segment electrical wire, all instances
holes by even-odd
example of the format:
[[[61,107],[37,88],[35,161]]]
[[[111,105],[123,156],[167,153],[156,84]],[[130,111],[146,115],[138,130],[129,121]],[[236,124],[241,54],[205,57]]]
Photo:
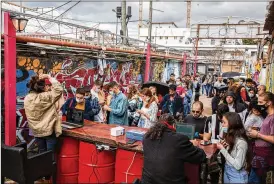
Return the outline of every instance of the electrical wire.
[[[128,177],[129,171],[134,162],[137,152],[135,152],[133,156],[132,161],[128,168],[126,172],[126,183],[128,183]]]
[[[59,18],[69,11],[74,7],[81,2],[81,0],[77,2],[73,5],[58,16],[53,19],[55,20]],[[51,26],[53,22],[50,22],[48,23],[44,26],[48,29],[49,26]],[[37,30],[36,32],[40,30],[41,29]],[[48,27],[46,27],[47,25]]]
[[[71,2],[73,2],[71,1],[73,0],[69,1],[59,6],[54,8],[54,9],[48,11],[38,15],[36,18],[37,18],[52,11],[62,7]],[[29,20],[32,19],[31,17]]]
[[[44,27],[43,27],[38,19],[35,20],[39,23],[40,26],[43,30],[45,32],[50,35],[52,35],[50,33],[46,31]]]

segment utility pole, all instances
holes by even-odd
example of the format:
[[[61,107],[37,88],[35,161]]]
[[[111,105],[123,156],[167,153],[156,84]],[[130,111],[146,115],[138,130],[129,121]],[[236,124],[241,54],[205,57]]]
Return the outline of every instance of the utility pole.
[[[143,0],[139,0],[139,16],[138,31],[138,39],[140,39],[140,28],[142,27],[143,15]]]
[[[152,10],[153,12],[152,5],[152,0],[150,0],[149,7],[149,22],[148,37],[150,45],[151,43],[151,39],[152,25]]]
[[[144,82],[148,82],[150,79],[149,80],[150,73],[150,69],[151,61],[150,63],[151,47],[151,40],[152,24],[152,10],[153,12],[152,5],[152,0],[150,0],[149,9],[149,23],[148,36],[148,40],[146,52],[146,58],[145,73],[145,77]]]
[[[187,18],[186,27],[189,28],[190,28],[190,24],[191,14],[191,0],[187,0]]]
[[[123,0],[122,3],[121,8],[122,6],[122,29],[123,35],[124,37],[122,38],[123,42],[121,43],[126,44],[126,40],[125,36],[127,35],[126,31],[127,33],[126,17],[127,19],[126,12],[126,0]]]

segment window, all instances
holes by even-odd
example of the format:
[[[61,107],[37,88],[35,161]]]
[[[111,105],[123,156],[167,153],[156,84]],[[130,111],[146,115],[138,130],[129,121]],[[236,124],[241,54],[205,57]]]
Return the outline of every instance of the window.
[[[177,40],[177,36],[174,36],[174,40]]]
[[[152,36],[152,39],[154,39],[154,36]]]
[[[211,39],[211,45],[215,45],[215,40],[213,39]]]
[[[160,36],[160,39],[162,39],[162,36]]]
[[[167,41],[168,38],[169,37],[165,37]]]

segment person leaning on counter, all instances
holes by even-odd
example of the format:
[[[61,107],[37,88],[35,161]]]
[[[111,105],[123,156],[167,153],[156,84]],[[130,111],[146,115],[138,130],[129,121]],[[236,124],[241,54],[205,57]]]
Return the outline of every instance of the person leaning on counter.
[[[167,114],[163,114],[160,118],[159,122],[149,129],[144,138],[143,142],[144,160],[144,164],[141,184],[182,184],[186,183],[185,179],[184,170],[184,163],[187,162],[192,163],[199,164],[206,161],[206,156],[205,152],[201,149],[193,145],[196,142],[191,143],[187,136],[177,133],[173,126],[175,124],[175,120],[172,115]]]
[[[84,113],[84,119],[92,121],[94,121],[94,116],[98,114],[100,110],[98,99],[93,99],[89,100],[84,98],[85,94],[85,89],[83,88],[78,88],[76,91],[75,97],[73,98],[68,99],[62,107],[61,109],[63,115],[67,115],[69,110],[74,110],[72,109],[83,111]]]
[[[109,89],[109,93],[112,97],[111,101],[109,106],[105,104],[103,109],[110,112],[109,115],[109,124],[128,125],[128,110],[127,112],[128,106],[128,101],[126,96],[120,91],[119,86],[115,81],[108,83]]]

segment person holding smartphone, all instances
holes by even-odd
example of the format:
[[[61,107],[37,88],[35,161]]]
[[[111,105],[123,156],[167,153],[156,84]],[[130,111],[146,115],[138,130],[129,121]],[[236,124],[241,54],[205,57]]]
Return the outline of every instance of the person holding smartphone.
[[[220,150],[220,154],[224,155],[225,160],[224,173],[224,183],[248,183],[248,171],[250,168],[250,163],[251,159],[248,153],[248,140],[241,118],[237,113],[233,112],[229,112],[223,115],[222,122],[222,129],[225,134],[224,139],[217,144],[217,148]]]

